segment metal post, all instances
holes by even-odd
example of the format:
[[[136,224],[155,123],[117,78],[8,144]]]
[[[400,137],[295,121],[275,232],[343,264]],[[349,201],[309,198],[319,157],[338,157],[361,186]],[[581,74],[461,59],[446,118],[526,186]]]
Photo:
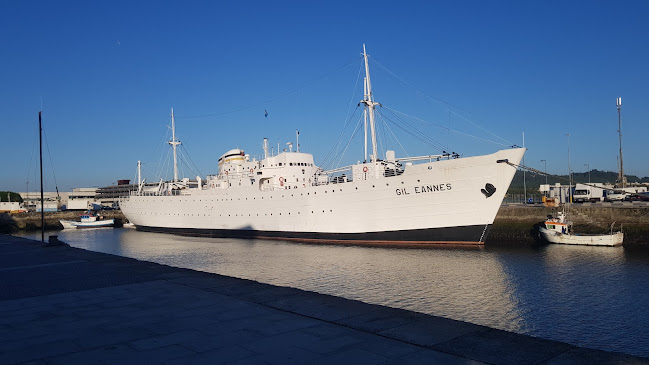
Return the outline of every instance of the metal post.
[[[591,179],[590,177],[591,173],[590,172],[590,168],[588,163],[585,163],[587,164],[583,164],[587,167],[588,173],[588,177],[589,177],[588,181],[589,185],[591,183]]]
[[[40,163],[40,185],[41,207],[41,226],[42,242],[45,242],[44,237],[44,202],[43,181],[43,168],[42,159],[43,161],[42,154],[42,125],[41,116],[42,112],[39,111],[39,141]]]
[[[526,185],[526,178],[525,169],[523,169],[523,176],[524,194],[524,206],[527,202]],[[525,143],[524,132],[522,132],[522,136],[523,148],[525,148]],[[525,164],[524,159],[524,155],[523,158],[523,162],[522,160],[523,165]]]
[[[619,172],[619,176],[618,178],[624,189],[625,185],[625,182],[623,166],[622,142],[621,123],[621,97],[618,97],[616,101],[617,108],[618,112],[618,116],[619,130],[618,128],[619,136],[619,144],[620,148],[619,159],[619,165],[620,169]]]
[[[300,152],[299,147],[300,147],[299,144],[299,132],[296,128],[296,152]]]

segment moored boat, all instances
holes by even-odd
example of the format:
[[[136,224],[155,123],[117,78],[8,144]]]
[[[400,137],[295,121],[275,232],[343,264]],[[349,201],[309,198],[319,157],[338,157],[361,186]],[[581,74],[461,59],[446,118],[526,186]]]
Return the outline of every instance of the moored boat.
[[[610,246],[618,246],[622,244],[624,235],[621,231],[614,232],[611,226],[611,234],[577,234],[572,231],[572,222],[567,220],[565,212],[559,212],[556,218],[549,216],[544,225],[539,227],[539,231],[544,239],[551,243],[577,245]]]
[[[64,229],[81,228],[89,228],[110,227],[114,227],[114,219],[104,219],[100,216],[95,213],[87,212],[80,215],[80,221],[62,220],[58,220],[63,226]]]

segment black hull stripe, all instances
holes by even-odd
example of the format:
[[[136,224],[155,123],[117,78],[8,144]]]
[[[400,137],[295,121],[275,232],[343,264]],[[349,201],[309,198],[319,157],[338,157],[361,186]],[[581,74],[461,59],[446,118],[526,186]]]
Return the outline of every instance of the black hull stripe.
[[[150,232],[167,233],[180,235],[222,238],[265,239],[274,239],[305,242],[317,242],[370,245],[431,245],[444,244],[467,245],[482,245],[486,239],[487,233],[490,226],[475,225],[469,226],[423,229],[413,230],[359,233],[335,233],[267,231],[247,230],[203,229],[185,228],[176,228],[141,226],[137,226],[138,230]]]

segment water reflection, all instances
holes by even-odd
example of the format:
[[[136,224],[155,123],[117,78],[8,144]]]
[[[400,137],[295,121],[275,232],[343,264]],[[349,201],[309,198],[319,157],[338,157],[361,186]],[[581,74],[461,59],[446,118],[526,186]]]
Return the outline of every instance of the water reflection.
[[[120,254],[172,265],[302,289],[453,318],[457,318],[515,331],[522,329],[518,306],[507,278],[503,273],[501,264],[495,256],[474,248],[428,249],[413,249],[304,244],[280,241],[212,239],[173,236],[129,230],[123,232],[119,240]]]
[[[635,255],[620,247],[586,247],[555,245],[532,247],[440,248],[431,249],[366,247],[306,244],[278,241],[187,237],[136,231],[132,229],[100,229],[58,232],[60,239],[76,247],[279,285],[287,286],[431,314],[572,343],[577,345],[649,356],[649,325],[642,306],[649,301],[649,295],[644,290],[645,278],[649,277],[649,253]]]

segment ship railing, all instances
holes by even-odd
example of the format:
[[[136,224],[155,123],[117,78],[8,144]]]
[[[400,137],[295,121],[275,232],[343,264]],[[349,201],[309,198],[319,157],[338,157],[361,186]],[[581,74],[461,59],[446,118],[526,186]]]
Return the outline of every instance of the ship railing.
[[[408,162],[425,161],[430,162],[444,160],[459,158],[461,156],[455,152],[449,153],[445,152],[445,153],[437,155],[430,155],[410,157],[399,158],[395,161],[401,163]]]
[[[182,190],[178,189],[176,189],[169,191],[165,190],[159,191],[158,190],[152,191],[132,191],[130,192],[130,196],[173,196],[182,195]]]

